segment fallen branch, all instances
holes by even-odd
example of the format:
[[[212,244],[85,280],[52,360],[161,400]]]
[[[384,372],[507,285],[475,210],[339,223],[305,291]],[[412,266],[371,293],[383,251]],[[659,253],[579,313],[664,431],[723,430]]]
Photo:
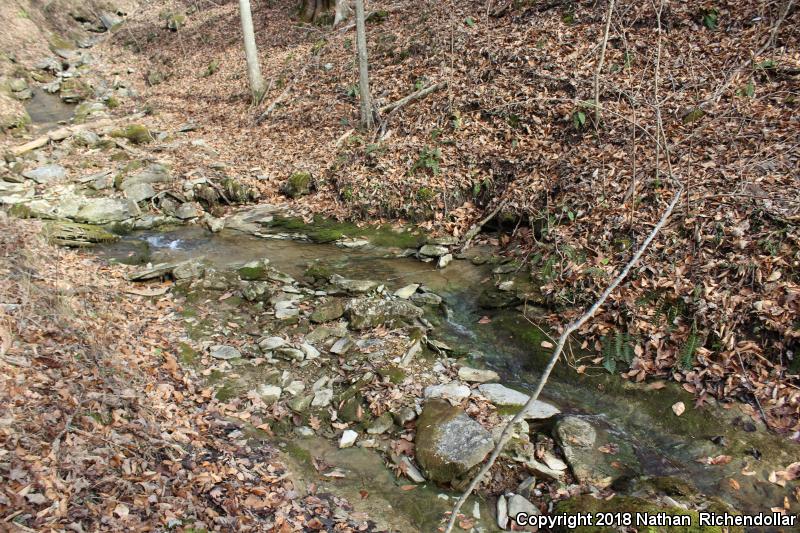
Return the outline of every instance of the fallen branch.
[[[268,107],[263,113],[256,118],[255,122],[257,125],[262,123],[272,113],[279,103],[286,99],[289,94],[293,84],[296,80],[304,75],[308,67],[308,63],[301,69],[301,70],[286,86],[282,92]],[[272,81],[269,86],[272,87]]]
[[[379,109],[380,113],[383,114],[395,111],[413,101],[423,98],[429,94],[436,91],[447,87],[447,82],[440,82],[412,93],[405,97],[392,103],[385,105]]]
[[[470,243],[474,237],[478,235],[484,226],[496,216],[505,205],[505,200],[502,200],[488,216],[476,223],[466,232],[463,243],[460,248],[461,253],[469,247]]]

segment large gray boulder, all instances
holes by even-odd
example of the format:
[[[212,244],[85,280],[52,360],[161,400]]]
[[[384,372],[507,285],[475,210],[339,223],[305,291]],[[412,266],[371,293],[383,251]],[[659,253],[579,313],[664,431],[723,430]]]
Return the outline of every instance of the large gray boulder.
[[[172,181],[173,178],[165,166],[158,164],[153,164],[137,173],[129,176],[123,179],[121,185],[121,189],[125,190],[135,184],[147,183],[151,184],[156,183],[164,183]]]
[[[378,298],[363,297],[350,300],[345,309],[345,315],[352,329],[360,330],[375,327],[386,324],[393,325],[410,324],[416,319],[422,317],[423,313],[422,309],[405,300],[386,300]]]
[[[148,183],[136,183],[124,189],[126,197],[132,201],[138,203],[152,198],[157,194],[153,186]]]
[[[417,460],[424,470],[427,478],[440,483],[449,483],[457,480],[469,472],[472,468],[481,463],[493,448],[494,442],[489,432],[460,409],[440,400],[428,400],[418,421],[415,443]]]
[[[138,209],[135,203],[126,199],[104,198],[87,198],[74,217],[77,221],[92,224],[103,224],[122,221],[138,215]]]

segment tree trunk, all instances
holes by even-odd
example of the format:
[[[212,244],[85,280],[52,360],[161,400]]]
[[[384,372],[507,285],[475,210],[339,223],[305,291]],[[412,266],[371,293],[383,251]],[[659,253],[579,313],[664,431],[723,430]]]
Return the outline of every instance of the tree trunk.
[[[250,0],[239,0],[240,11],[245,53],[246,57],[250,90],[252,95],[253,103],[256,104],[260,101],[264,94],[265,88],[265,83],[261,73],[254,33],[250,4]]]
[[[336,0],[335,5],[335,15],[333,25],[334,29],[338,24],[348,19],[351,15],[352,11],[349,0]]]
[[[331,0],[303,0],[300,9],[300,19],[306,22],[316,22],[331,8]]]
[[[368,63],[365,23],[365,17],[364,0],[355,0],[357,46],[359,69],[360,114],[361,127],[368,130],[372,129],[373,123],[371,98],[369,86]]]

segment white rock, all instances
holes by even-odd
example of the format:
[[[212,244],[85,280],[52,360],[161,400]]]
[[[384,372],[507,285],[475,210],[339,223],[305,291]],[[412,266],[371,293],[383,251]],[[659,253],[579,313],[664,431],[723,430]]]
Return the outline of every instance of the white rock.
[[[424,389],[424,396],[429,399],[436,398],[442,398],[448,400],[454,405],[469,397],[471,393],[471,389],[467,386],[454,381],[443,385],[433,385],[429,386]]]
[[[241,357],[241,353],[237,349],[232,346],[226,345],[215,345],[210,347],[210,354],[213,358],[225,360],[228,360]]]
[[[267,337],[263,339],[258,342],[259,348],[264,351],[271,351],[286,345],[287,343],[283,338],[274,336],[272,337]]]
[[[257,391],[262,400],[265,403],[269,405],[279,400],[282,390],[280,387],[273,385],[263,384],[258,386]]]
[[[425,482],[425,478],[419,470],[410,460],[407,456],[401,456],[400,461],[403,466],[403,471],[407,477],[416,483],[421,483]]]
[[[450,263],[453,259],[453,255],[448,253],[449,254],[444,255],[440,257],[439,258],[437,262],[437,267],[441,269],[444,268],[450,264]]]
[[[305,390],[305,385],[302,381],[296,380],[288,384],[285,390],[290,394],[294,396]]]
[[[514,281],[508,280],[510,281],[506,281],[502,282],[497,286],[498,290],[503,291],[508,291],[512,290],[514,285]]]
[[[458,369],[458,378],[467,382],[473,382],[482,383],[499,380],[499,375],[495,371],[488,369],[478,369],[464,366]]]
[[[299,309],[295,308],[284,308],[282,309],[276,309],[275,314],[276,319],[285,319],[297,316],[299,315]]]
[[[418,284],[410,284],[395,291],[394,294],[397,298],[406,299],[410,298],[412,294],[416,292],[420,285]]]
[[[515,494],[508,498],[508,514],[511,519],[515,519],[519,513],[524,513],[529,516],[537,516],[541,514],[537,507],[532,504],[532,503],[522,496]]]
[[[558,471],[562,471],[567,469],[567,465],[562,461],[550,452],[545,452],[542,457],[542,461],[550,468]]]
[[[331,402],[333,398],[333,389],[321,389],[315,393],[313,400],[311,405],[315,407],[327,407]]]
[[[306,359],[317,359],[320,355],[320,353],[315,347],[305,342],[300,345],[300,349],[305,353]]]
[[[497,523],[501,530],[505,530],[508,524],[508,513],[507,504],[505,496],[499,495],[497,503]]]
[[[330,352],[337,355],[342,355],[346,353],[351,348],[353,344],[352,340],[348,337],[344,337],[337,340],[334,344],[330,349]]]
[[[350,447],[354,445],[358,437],[358,432],[348,429],[343,432],[339,444],[339,448],[346,448]]]

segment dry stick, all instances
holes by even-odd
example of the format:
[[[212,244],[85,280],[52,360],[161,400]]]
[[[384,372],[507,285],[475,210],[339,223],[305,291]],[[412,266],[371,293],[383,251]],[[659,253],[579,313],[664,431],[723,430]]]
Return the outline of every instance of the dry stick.
[[[467,249],[474,237],[480,232],[484,225],[494,218],[504,206],[506,202],[503,199],[489,215],[472,226],[467,232],[463,243],[460,249],[462,252]]]
[[[380,113],[383,114],[396,110],[415,100],[420,99],[437,90],[447,87],[448,83],[446,81],[435,84],[412,93],[401,99],[384,106],[379,109]]]
[[[608,12],[607,12],[604,36],[601,45],[600,53],[594,79],[594,91],[595,113],[595,128],[599,127],[601,113],[599,100],[600,96],[600,76],[604,62],[606,49],[610,30],[611,20],[615,2],[615,0],[609,0]]]
[[[511,435],[513,426],[521,420],[537,400],[562,352],[568,337],[592,318],[608,297],[627,276],[630,271],[638,262],[646,250],[665,224],[682,195],[683,187],[676,179],[678,189],[656,225],[636,252],[620,273],[605,290],[597,301],[582,315],[576,320],[567,325],[558,340],[558,344],[549,361],[533,393],[525,405],[506,425],[489,459],[470,483],[456,504],[444,533],[452,532],[458,513],[461,508],[478,483],[494,464]]]

